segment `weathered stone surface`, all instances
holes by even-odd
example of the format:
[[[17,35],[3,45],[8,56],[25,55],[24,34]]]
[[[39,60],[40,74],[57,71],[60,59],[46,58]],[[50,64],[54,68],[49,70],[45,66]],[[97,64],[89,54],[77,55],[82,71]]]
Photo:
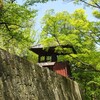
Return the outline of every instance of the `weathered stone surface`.
[[[28,61],[17,56],[12,55],[3,50],[0,49],[0,100],[82,100],[81,97],[78,85],[77,83],[71,80],[56,74],[57,73],[53,72],[46,68],[40,68],[40,67],[29,62]]]

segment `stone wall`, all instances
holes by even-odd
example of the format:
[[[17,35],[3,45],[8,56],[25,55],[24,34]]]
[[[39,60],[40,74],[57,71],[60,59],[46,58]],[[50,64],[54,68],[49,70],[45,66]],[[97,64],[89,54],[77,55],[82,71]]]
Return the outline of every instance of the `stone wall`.
[[[33,64],[28,61],[17,56],[12,55],[5,51],[0,49],[0,100],[82,100],[81,97],[78,85],[77,83],[71,80],[61,76],[50,70],[46,68],[42,68],[38,66]]]

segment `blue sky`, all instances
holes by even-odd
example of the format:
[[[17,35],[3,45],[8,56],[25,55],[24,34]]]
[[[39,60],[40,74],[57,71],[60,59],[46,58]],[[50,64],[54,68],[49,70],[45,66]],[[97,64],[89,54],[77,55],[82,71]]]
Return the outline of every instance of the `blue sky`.
[[[88,19],[92,21],[95,20],[96,20],[92,15],[92,10],[88,7],[89,8],[84,8],[84,6],[80,5],[76,5],[72,3],[74,2],[63,2],[63,0],[60,0],[56,1],[52,1],[42,4],[38,4],[35,6],[31,8],[34,8],[38,10],[36,20],[37,24],[36,22],[36,29],[38,30],[42,29],[41,28],[40,22],[46,11],[47,10],[54,9],[55,12],[67,11],[71,13],[75,11],[76,9],[81,8],[82,8],[86,10],[86,14],[88,15]],[[24,0],[18,0],[16,1],[20,4],[22,4],[22,1]]]
[[[36,8],[38,11],[38,16],[36,16],[40,18],[44,16],[42,15],[44,15],[46,10],[54,9],[56,11],[54,12],[59,12],[67,10],[67,11],[72,13],[73,11],[74,13],[75,9],[81,8],[85,9],[87,14],[88,14],[88,19],[90,20],[94,20],[94,18],[91,13],[93,11],[88,7],[89,8],[84,8],[84,6],[80,5],[76,5],[72,3],[74,2],[65,2],[62,0],[59,0],[55,1],[50,1],[46,3],[42,4],[38,4],[35,6],[33,7]],[[21,4],[23,3],[23,0],[17,0],[18,3]]]
[[[63,2],[63,0],[58,0],[56,1],[50,1],[46,3],[42,4],[38,4],[32,7],[34,10],[34,8],[38,10],[37,14],[36,21],[35,29],[37,30],[36,33],[40,33],[41,29],[41,25],[40,22],[42,18],[47,10],[54,9],[55,12],[68,11],[70,13],[74,12],[76,9],[82,8],[86,10],[86,14],[88,15],[88,19],[92,21],[96,20],[92,15],[92,10],[88,7],[85,8],[83,5],[76,5],[72,3],[74,2]],[[18,3],[20,4],[24,3],[22,1],[24,0],[17,0]],[[39,35],[40,34],[37,34],[38,36],[35,37],[39,37]]]
[[[80,8],[84,8],[82,5],[76,5],[72,3],[74,2],[68,2],[70,3],[64,2],[62,1],[64,0],[60,0],[58,1],[48,2],[44,4],[40,4],[35,7],[37,10],[38,8],[38,14],[37,18],[38,26],[41,25],[39,23],[41,22],[39,22],[44,15],[47,10],[54,9],[55,12],[68,11],[70,13],[74,12],[75,10]],[[86,11],[87,16],[88,14],[88,19],[92,21],[96,19],[92,16],[92,10],[89,8],[85,8]]]

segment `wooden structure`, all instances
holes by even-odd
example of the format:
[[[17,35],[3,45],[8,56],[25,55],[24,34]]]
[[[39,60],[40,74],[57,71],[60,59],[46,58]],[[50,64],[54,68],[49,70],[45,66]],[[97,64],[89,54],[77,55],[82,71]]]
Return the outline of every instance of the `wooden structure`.
[[[47,67],[51,70],[52,70],[61,75],[67,77],[71,77],[71,72],[69,63],[67,61],[65,62],[58,62],[57,60],[57,56],[60,55],[65,55],[70,53],[66,52],[59,52],[61,53],[55,52],[55,48],[58,46],[54,46],[47,48],[44,49],[43,46],[39,45],[35,46],[33,46],[30,50],[36,53],[37,55],[38,53],[38,65],[42,67]],[[77,53],[76,52],[72,46],[68,45],[61,46],[62,49],[66,48],[70,48],[71,49],[73,53]]]

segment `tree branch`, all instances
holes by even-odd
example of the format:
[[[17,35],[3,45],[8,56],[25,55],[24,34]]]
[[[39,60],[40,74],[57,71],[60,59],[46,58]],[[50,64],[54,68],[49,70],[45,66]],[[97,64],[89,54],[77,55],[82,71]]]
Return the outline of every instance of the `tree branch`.
[[[94,4],[99,8],[100,8],[100,5],[93,0]]]
[[[7,24],[5,22],[5,25],[8,31],[10,32],[10,30]]]
[[[13,40],[13,36],[11,36],[11,38],[6,41],[8,42],[5,42],[4,46],[8,44],[9,43],[12,38]],[[7,24],[5,24],[6,27],[9,32],[11,32],[11,30],[9,28]]]
[[[23,26],[13,23],[4,22],[0,22],[0,24],[4,24],[8,25],[6,24],[10,25],[14,25],[19,27],[24,28]]]
[[[95,39],[92,35],[92,33],[96,35],[96,33],[95,32],[91,32],[90,37],[91,35],[92,40],[93,39],[96,44],[100,45]],[[84,34],[85,33],[80,30],[76,28],[74,29],[81,31],[79,32]],[[99,36],[95,36],[98,37],[100,40],[100,37]]]
[[[81,64],[92,68],[93,71],[100,72],[100,70],[96,70],[93,66],[93,65],[86,63],[77,58],[75,58],[70,54],[68,54],[68,55],[77,61],[81,63]],[[62,48],[62,52],[64,52],[64,50],[57,37],[55,36],[54,36],[56,40],[57,41],[59,46]],[[85,68],[84,67],[84,69],[85,69]]]
[[[82,2],[88,5],[93,7],[98,8],[100,9],[100,6],[97,6],[97,4],[95,5],[89,3],[83,0],[79,0]]]

